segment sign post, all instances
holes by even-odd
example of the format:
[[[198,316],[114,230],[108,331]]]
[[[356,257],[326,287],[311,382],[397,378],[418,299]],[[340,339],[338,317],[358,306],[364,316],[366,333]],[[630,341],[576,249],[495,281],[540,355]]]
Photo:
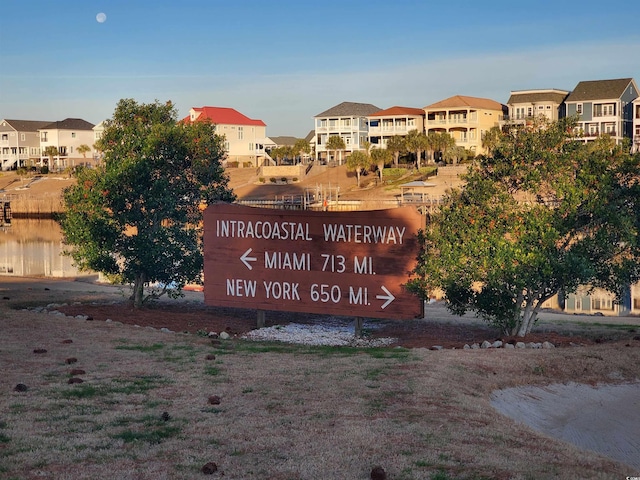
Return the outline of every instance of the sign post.
[[[207,305],[377,318],[408,319],[421,316],[423,302],[404,288],[416,263],[419,249],[417,234],[425,219],[412,207],[384,210],[352,212],[318,212],[264,209],[222,203],[209,206],[204,213],[204,297]]]

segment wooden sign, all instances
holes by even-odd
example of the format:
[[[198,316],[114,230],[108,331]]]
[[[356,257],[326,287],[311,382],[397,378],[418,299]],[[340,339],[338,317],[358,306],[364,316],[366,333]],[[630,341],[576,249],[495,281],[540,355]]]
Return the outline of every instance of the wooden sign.
[[[222,203],[209,206],[204,213],[204,297],[207,305],[380,318],[407,319],[422,315],[422,301],[404,288],[416,263],[419,247],[416,235],[424,220],[417,210],[411,207],[373,211],[345,212],[319,212],[263,209]]]

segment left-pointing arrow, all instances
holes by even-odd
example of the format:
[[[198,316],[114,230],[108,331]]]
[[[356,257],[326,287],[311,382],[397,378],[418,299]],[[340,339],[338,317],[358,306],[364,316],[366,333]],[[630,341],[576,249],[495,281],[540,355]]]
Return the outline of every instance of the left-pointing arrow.
[[[381,289],[387,294],[385,295],[377,295],[376,298],[382,300],[387,300],[381,305],[381,309],[385,308],[391,303],[395,300],[395,296],[384,286],[381,286]]]
[[[252,248],[249,248],[240,258],[240,259],[250,271],[253,267],[250,262],[258,261],[256,257],[248,256],[252,253]]]

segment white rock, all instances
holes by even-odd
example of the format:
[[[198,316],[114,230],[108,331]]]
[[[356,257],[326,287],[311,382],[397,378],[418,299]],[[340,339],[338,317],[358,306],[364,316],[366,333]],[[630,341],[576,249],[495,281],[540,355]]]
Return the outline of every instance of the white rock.
[[[509,343],[505,343],[507,344],[504,344],[504,348],[507,349],[513,349],[515,348],[513,344]]]
[[[489,342],[485,340],[486,341],[483,341],[480,347],[481,348],[485,349],[493,347],[491,346],[493,345]]]
[[[224,331],[219,334],[219,338],[223,340],[226,340],[230,338],[230,336],[226,331],[225,333]]]
[[[555,348],[555,345],[550,342],[546,341],[542,344],[542,348],[545,349]]]
[[[472,348],[467,344],[465,344],[463,348],[463,349],[467,350]]]
[[[503,342],[499,340],[496,340],[492,345],[493,348],[499,348],[503,346]]]
[[[520,341],[516,343],[515,347],[518,348],[526,348],[526,344],[523,342]]]

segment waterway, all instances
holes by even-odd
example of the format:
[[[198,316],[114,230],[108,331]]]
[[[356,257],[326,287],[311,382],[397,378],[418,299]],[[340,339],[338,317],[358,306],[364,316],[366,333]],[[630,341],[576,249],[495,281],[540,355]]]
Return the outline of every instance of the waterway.
[[[65,246],[62,241],[62,234],[59,224],[53,220],[40,219],[21,219],[13,218],[10,226],[0,227],[0,275],[7,276],[33,276],[56,277],[62,278],[83,275],[73,264],[71,257],[64,255]]]

